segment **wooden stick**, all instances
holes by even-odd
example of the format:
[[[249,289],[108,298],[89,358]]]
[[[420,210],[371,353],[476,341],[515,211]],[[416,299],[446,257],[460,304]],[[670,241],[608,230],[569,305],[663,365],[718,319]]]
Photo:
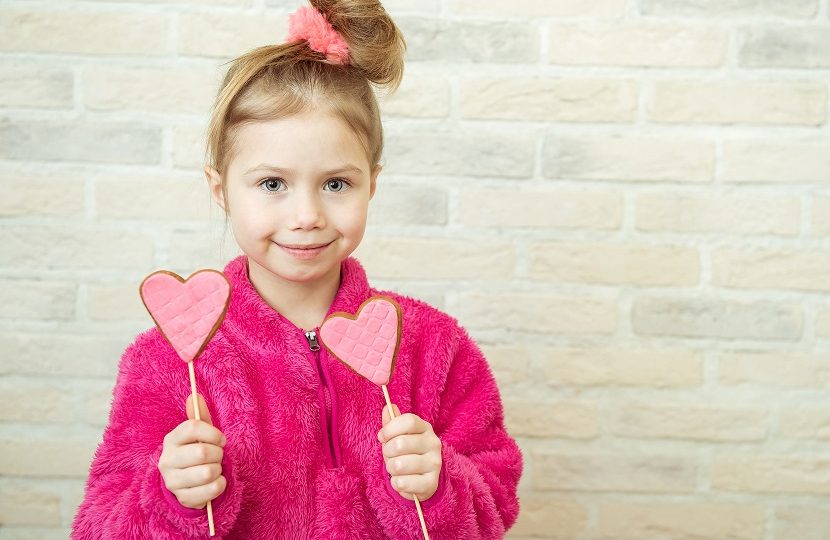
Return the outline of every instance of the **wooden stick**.
[[[194,414],[196,420],[201,420],[199,403],[197,395],[196,386],[195,372],[193,364],[193,361],[188,362],[190,382],[193,400]],[[214,524],[211,501],[209,500],[206,507],[208,516],[209,532],[211,537],[215,536],[215,531]]]
[[[423,534],[425,540],[430,540],[419,499],[414,493],[413,496],[420,522]],[[388,408],[391,419],[396,417],[389,395],[386,385],[381,385]]]

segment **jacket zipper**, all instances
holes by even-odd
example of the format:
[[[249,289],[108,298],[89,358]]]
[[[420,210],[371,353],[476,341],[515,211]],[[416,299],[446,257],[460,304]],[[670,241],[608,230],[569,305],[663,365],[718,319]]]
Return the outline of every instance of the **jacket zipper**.
[[[310,349],[314,354],[316,367],[324,395],[323,412],[325,419],[325,423],[326,433],[324,433],[326,441],[330,464],[335,468],[339,466],[335,450],[334,443],[332,423],[333,423],[332,414],[333,397],[325,371],[320,358],[320,347],[317,338],[316,327],[314,330],[306,331],[305,336],[309,345]]]

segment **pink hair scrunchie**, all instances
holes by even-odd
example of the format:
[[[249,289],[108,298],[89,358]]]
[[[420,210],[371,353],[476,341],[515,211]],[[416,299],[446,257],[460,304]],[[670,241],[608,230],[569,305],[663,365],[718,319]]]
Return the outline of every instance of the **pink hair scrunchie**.
[[[322,13],[313,7],[303,6],[289,16],[289,30],[288,41],[299,41],[306,40],[310,48],[325,55],[328,61],[335,64],[349,64],[349,50],[348,45],[340,34],[332,26]]]

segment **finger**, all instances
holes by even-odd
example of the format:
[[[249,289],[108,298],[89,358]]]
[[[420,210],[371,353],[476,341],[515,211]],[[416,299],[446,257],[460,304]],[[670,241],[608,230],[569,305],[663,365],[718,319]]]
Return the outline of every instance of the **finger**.
[[[412,499],[411,494],[419,495],[427,492],[427,491],[434,482],[434,478],[429,474],[418,474],[414,475],[410,475],[394,476],[389,479],[393,488],[403,496],[410,495],[406,498]]]
[[[226,489],[227,483],[224,476],[219,476],[216,480],[206,485],[190,488],[184,488],[176,491],[175,494],[182,505],[190,508],[201,509],[205,508],[207,502],[216,498]]]
[[[390,417],[388,405],[383,407],[382,412],[382,426],[385,426],[391,419]],[[393,409],[395,414],[393,415],[398,418],[401,414],[399,409],[396,404],[392,404]]]
[[[183,469],[200,465],[214,463],[221,463],[223,455],[223,449],[218,446],[206,443],[192,443],[180,447],[171,460],[171,466],[178,469]]]
[[[168,435],[170,442],[176,445],[184,445],[196,442],[202,442],[221,446],[225,446],[226,440],[222,432],[215,427],[203,421],[191,419],[183,422],[172,431]]]
[[[408,454],[388,459],[386,461],[386,470],[392,476],[399,476],[421,474],[425,474],[432,471],[429,460],[424,455]]]
[[[407,413],[390,420],[379,432],[378,437],[381,442],[386,442],[397,436],[407,434],[414,434],[425,433],[431,426],[415,414]]]
[[[387,442],[382,445],[382,451],[383,455],[386,459],[410,454],[419,455],[426,454],[430,449],[429,440],[422,435],[400,435]]]
[[[172,471],[170,482],[167,485],[168,489],[173,490],[196,487],[209,484],[214,481],[221,475],[222,471],[221,465],[217,463],[210,463]]]
[[[197,393],[199,406],[200,420],[204,421],[209,424],[213,425],[211,416],[206,403],[202,395]],[[195,415],[193,405],[193,397],[191,393],[186,400],[186,410],[188,419],[195,419]]]

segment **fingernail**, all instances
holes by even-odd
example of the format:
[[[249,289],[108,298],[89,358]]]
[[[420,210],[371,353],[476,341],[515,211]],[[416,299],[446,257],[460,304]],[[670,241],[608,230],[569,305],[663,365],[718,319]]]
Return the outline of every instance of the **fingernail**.
[[[222,436],[221,440],[220,441],[220,446],[225,446],[227,440],[225,436]]]

